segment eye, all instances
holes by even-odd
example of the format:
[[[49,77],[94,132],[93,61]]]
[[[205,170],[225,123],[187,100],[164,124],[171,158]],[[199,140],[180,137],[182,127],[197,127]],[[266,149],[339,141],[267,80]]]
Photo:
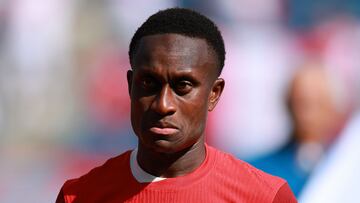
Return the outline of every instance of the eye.
[[[143,89],[148,90],[154,90],[156,89],[158,85],[154,78],[150,77],[144,77],[141,81],[141,85]]]
[[[177,94],[182,95],[189,93],[192,89],[193,88],[193,84],[189,81],[185,80],[181,80],[176,83],[174,88]]]

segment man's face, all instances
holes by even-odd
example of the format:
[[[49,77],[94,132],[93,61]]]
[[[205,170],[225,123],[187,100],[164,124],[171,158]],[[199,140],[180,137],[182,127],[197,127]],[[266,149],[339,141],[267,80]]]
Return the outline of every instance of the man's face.
[[[290,106],[293,113],[294,124],[297,137],[301,142],[315,142],[326,143],[332,135],[334,130],[339,124],[340,118],[342,118],[340,111],[338,110],[331,91],[331,85],[329,82],[325,71],[319,68],[311,68],[305,67],[295,78],[293,82],[290,97]]]
[[[139,147],[144,147],[157,152],[172,153],[177,152],[203,141],[203,135],[208,111],[214,108],[221,94],[224,84],[223,80],[217,78],[217,60],[213,50],[209,48],[205,40],[197,38],[192,38],[176,34],[160,34],[143,37],[140,41],[136,52],[133,59],[133,71],[129,71],[127,75],[131,100],[131,121],[134,130],[139,139]]]

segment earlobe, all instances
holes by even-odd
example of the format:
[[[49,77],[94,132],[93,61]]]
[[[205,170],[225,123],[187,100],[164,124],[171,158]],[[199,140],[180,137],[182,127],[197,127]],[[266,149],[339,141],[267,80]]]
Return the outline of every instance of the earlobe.
[[[215,107],[217,104],[219,100],[225,85],[225,81],[221,78],[218,78],[214,83],[210,94],[209,99],[208,111],[212,111]]]
[[[127,73],[127,77],[128,87],[128,91],[130,97],[131,95],[132,82],[133,76],[133,71],[132,70],[128,70]]]

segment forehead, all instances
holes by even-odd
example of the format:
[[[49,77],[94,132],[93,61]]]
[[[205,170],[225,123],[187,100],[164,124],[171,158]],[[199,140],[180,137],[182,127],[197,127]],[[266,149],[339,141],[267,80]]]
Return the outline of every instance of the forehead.
[[[148,64],[155,65],[160,64],[180,68],[185,68],[207,66],[208,70],[215,69],[216,71],[216,59],[214,51],[210,48],[206,40],[199,38],[190,37],[178,34],[157,34],[143,37],[139,42],[136,52],[134,56],[134,66],[150,65]]]

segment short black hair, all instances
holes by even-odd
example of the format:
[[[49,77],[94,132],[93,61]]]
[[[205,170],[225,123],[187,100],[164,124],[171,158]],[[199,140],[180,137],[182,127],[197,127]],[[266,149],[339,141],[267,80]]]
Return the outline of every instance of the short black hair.
[[[137,30],[131,40],[128,53],[129,55],[130,64],[133,65],[133,58],[136,51],[139,42],[142,37],[151,35],[173,33],[180,34],[185,36],[198,38],[205,39],[210,47],[214,50],[217,56],[218,60],[218,74],[220,75],[224,65],[225,57],[225,51],[224,42],[221,34],[215,23],[208,18],[201,14],[195,11],[189,9],[181,8],[168,8],[170,9],[161,10],[148,18]]]

